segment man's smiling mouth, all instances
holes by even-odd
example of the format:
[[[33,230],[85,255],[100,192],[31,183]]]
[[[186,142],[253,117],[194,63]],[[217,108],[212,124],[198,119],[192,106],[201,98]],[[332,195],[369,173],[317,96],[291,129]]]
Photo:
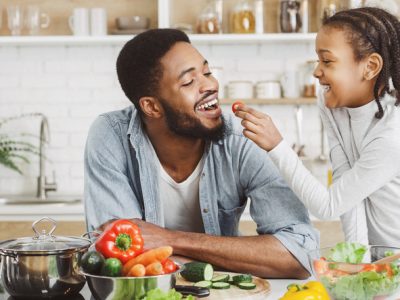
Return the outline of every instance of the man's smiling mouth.
[[[204,111],[213,110],[217,108],[218,106],[218,99],[214,99],[207,102],[197,106],[196,109],[196,110],[200,111]]]

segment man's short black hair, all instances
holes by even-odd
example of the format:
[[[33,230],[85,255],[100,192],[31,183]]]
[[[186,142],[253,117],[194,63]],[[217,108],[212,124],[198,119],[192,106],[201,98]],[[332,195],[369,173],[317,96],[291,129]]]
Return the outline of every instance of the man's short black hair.
[[[139,105],[139,98],[146,96],[150,96],[157,97],[158,93],[159,83],[162,77],[162,67],[160,63],[161,58],[178,42],[185,42],[190,43],[188,36],[182,31],[174,29],[151,29],[136,36],[125,44],[118,56],[116,65],[118,78],[122,88],[125,94],[135,106],[138,111],[141,112]]]

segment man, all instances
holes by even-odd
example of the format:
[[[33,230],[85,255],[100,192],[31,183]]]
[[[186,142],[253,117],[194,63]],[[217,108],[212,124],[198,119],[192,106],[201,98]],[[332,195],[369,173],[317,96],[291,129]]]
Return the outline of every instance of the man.
[[[175,254],[189,257],[196,260],[206,261],[232,271],[250,273],[264,277],[284,277],[305,278],[309,276],[310,267],[307,252],[318,247],[319,236],[310,225],[308,216],[304,207],[282,180],[273,164],[262,150],[243,136],[239,130],[234,130],[231,118],[223,119],[217,97],[218,83],[211,73],[207,62],[191,44],[187,36],[181,31],[170,29],[154,29],[138,35],[127,43],[120,52],[117,62],[118,77],[123,90],[134,105],[123,110],[101,115],[93,124],[88,137],[85,156],[85,206],[88,229],[101,228],[112,219],[123,218],[135,219],[142,231],[146,248],[168,245],[172,246]],[[249,197],[251,201],[250,213],[257,225],[258,236],[239,237],[238,224]]]

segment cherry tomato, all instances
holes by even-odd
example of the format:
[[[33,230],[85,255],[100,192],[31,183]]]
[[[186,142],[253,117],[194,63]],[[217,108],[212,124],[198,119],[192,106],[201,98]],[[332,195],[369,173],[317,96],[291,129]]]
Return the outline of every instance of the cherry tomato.
[[[162,262],[163,268],[165,274],[172,273],[177,270],[177,267],[175,263],[171,260],[170,259],[166,259],[166,260]]]
[[[237,110],[237,105],[243,105],[245,104],[241,101],[235,101],[232,105],[232,110],[234,114]]]

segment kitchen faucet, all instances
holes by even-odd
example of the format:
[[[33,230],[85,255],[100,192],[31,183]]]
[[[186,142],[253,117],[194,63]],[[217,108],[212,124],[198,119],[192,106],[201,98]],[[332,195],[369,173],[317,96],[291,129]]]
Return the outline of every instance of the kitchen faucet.
[[[55,177],[53,172],[53,182],[49,183],[47,181],[45,168],[46,150],[45,152],[46,147],[50,140],[49,126],[47,117],[42,114],[41,122],[40,127],[40,134],[39,139],[40,137],[39,158],[39,173],[37,185],[37,198],[42,200],[46,200],[48,191],[57,191],[57,185],[55,181]]]

